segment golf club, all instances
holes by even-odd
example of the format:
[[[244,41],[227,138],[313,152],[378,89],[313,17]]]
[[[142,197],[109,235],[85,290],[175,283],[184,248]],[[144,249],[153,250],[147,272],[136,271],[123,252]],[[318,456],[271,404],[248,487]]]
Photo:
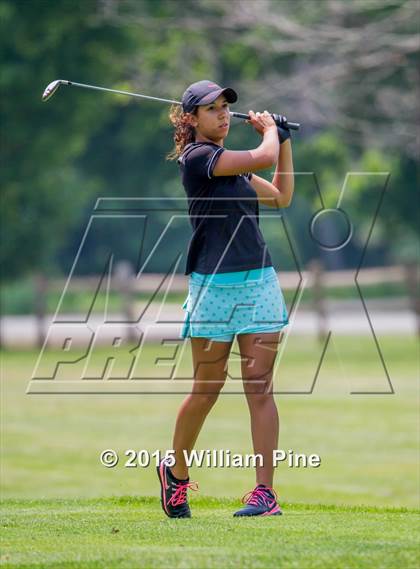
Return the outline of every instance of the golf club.
[[[156,97],[135,93],[90,85],[64,80],[55,80],[47,86],[42,96],[44,102],[50,99],[57,91],[61,85],[73,86],[78,87],[103,91],[115,93],[140,98],[175,104],[183,104],[179,101]],[[272,116],[277,125],[286,128],[299,131],[300,125],[299,123],[289,122],[285,116],[273,113]],[[232,112],[231,110],[230,115],[233,117],[243,119],[249,119],[249,115],[244,113]]]

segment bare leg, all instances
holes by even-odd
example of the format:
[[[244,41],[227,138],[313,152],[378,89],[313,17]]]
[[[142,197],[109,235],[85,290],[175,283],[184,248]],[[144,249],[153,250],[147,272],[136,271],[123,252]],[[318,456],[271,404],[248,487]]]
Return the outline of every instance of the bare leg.
[[[232,342],[216,342],[203,338],[191,338],[194,374],[194,382],[192,392],[182,403],[177,416],[172,447],[175,451],[176,464],[170,470],[177,479],[186,479],[189,475],[183,451],[191,452],[207,415],[215,403],[227,377],[227,364]]]
[[[248,334],[241,334],[237,336],[242,360],[241,368],[244,387],[250,414],[252,438],[254,453],[263,455],[263,466],[257,466],[256,473],[256,482],[273,488],[273,477],[274,473],[273,460],[273,450],[277,449],[279,432],[279,420],[277,408],[274,399],[272,381],[274,364],[277,353],[280,331],[270,333]]]

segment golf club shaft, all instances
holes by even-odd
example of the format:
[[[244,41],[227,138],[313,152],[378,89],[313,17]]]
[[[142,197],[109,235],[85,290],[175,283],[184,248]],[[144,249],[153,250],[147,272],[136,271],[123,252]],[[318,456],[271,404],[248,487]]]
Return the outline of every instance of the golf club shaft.
[[[272,116],[278,126],[282,126],[282,127],[286,126],[288,129],[295,130],[299,130],[300,127],[300,123],[289,122],[286,117],[277,114],[273,114],[270,116]],[[230,115],[239,118],[246,120],[249,119],[249,115],[247,114],[236,112],[230,112]]]
[[[182,104],[178,101],[139,94],[125,91],[101,87],[85,84],[64,80],[60,80],[60,83],[65,85],[103,91],[109,92],[131,96],[139,98],[147,99],[176,104]]]
[[[151,96],[119,90],[96,86],[74,82],[66,80],[56,80],[49,84],[45,90],[42,97],[44,101],[48,100],[56,92],[60,85],[72,86],[96,90],[131,96],[133,97],[181,105],[180,101]],[[284,115],[272,114],[272,116],[278,126],[289,128],[294,130],[298,130],[300,126],[298,123],[290,123]],[[244,119],[248,119],[250,115],[231,111],[230,115],[237,118]]]

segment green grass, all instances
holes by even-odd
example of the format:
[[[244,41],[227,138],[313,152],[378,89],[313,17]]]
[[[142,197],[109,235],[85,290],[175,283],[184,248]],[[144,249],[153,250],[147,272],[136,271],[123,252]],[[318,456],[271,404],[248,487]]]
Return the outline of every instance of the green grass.
[[[387,391],[386,376],[372,339],[341,336],[332,339],[312,395],[275,394],[280,416],[280,448],[321,455],[322,463],[319,468],[289,468],[283,464],[275,471],[275,487],[286,515],[262,520],[236,520],[231,517],[243,495],[254,486],[254,470],[246,468],[191,468],[190,477],[199,483],[200,491],[191,493],[193,520],[167,520],[160,508],[158,483],[153,463],[148,467],[124,468],[125,449],[170,449],[176,413],[185,395],[176,393],[116,395],[29,395],[25,393],[39,352],[6,351],[2,355],[2,470],[1,475],[3,506],[3,562],[16,567],[99,567],[350,567],[416,567],[414,519],[419,503],[418,436],[418,350],[415,338],[408,336],[377,337],[395,391],[393,395],[350,395],[351,390]],[[238,345],[235,341],[229,362],[229,382],[207,419],[198,439],[196,449],[229,449],[234,453],[252,453],[248,412],[240,382]],[[320,356],[320,347],[312,338],[289,338],[275,374],[276,391],[305,390],[311,385]],[[141,356],[143,373],[156,376],[155,359],[173,353],[173,346],[147,345]],[[104,448],[116,449],[122,458],[118,466],[110,470],[100,465],[99,454]],[[185,354],[177,356],[179,378],[191,373],[191,356],[188,345]],[[81,366],[67,366],[55,381],[78,378]],[[100,369],[109,354],[102,347],[92,355],[92,368]],[[59,354],[53,350],[46,355],[46,364],[53,365]],[[227,393],[233,384],[238,394]]]
[[[2,526],[3,534],[2,562],[5,566],[24,567],[84,568],[195,568],[313,568],[328,569],[417,568],[420,559],[416,534],[413,530],[417,513],[406,509],[342,507],[283,503],[284,515],[257,519],[238,519],[231,516],[238,507],[238,501],[199,497],[191,497],[192,519],[175,520],[166,518],[160,509],[157,498],[131,497],[90,500],[5,501]]]

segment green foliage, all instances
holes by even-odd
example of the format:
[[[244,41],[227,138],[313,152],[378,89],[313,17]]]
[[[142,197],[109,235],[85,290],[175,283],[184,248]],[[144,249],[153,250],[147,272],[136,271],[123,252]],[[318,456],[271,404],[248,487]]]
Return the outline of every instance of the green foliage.
[[[4,268],[1,278],[8,280],[42,266],[44,270],[66,238],[68,230],[80,220],[83,209],[100,187],[98,177],[86,177],[83,171],[75,167],[74,160],[85,151],[88,139],[100,126],[113,104],[109,98],[86,97],[86,93],[68,88],[46,104],[41,101],[41,94],[48,83],[57,78],[76,79],[80,82],[101,83],[106,76],[111,83],[121,74],[121,58],[133,45],[128,30],[102,24],[95,17],[97,3],[89,2],[79,4],[76,11],[72,2],[41,1],[15,2],[3,0],[0,5],[1,21],[2,74],[0,78],[3,167],[1,261]]]
[[[414,205],[418,173],[411,146],[393,144],[401,120],[410,118],[403,112],[390,123],[388,108],[400,87],[404,104],[412,104],[406,99],[413,59],[412,28],[400,1],[384,7],[381,2],[343,4],[334,12],[326,0],[313,5],[304,0],[282,3],[281,19],[275,0],[254,13],[236,12],[222,1],[189,0],[182,2],[148,0],[117,2],[76,2],[68,0],[0,0],[2,72],[0,77],[3,173],[1,220],[1,279],[8,282],[36,271],[68,274],[97,197],[133,197],[184,196],[177,165],[164,160],[173,143],[167,105],[63,86],[48,103],[41,102],[41,94],[48,83],[58,78],[178,99],[188,84],[204,76],[233,86],[240,92],[236,110],[268,108],[303,120],[303,129],[293,137],[296,171],[315,172],[326,204],[334,204],[347,171],[358,169],[384,169],[391,172],[390,185],[377,222],[391,222],[393,233],[378,229],[371,257],[383,262],[387,254],[398,262],[398,252],[404,250],[407,257],[416,255],[414,242],[418,211]],[[380,29],[375,32],[375,26],[389,25],[393,17],[404,41],[392,36],[389,43],[407,49],[407,55],[392,57],[385,76],[374,66],[366,79],[358,68],[356,35],[365,25],[373,30],[373,58],[382,53]],[[339,86],[328,88],[328,104],[335,107],[317,124],[310,111],[325,99],[314,102],[313,83],[304,88],[292,87],[305,77],[304,70],[335,68],[330,43],[339,29],[344,33],[339,49],[346,49],[348,67],[340,67]],[[104,267],[100,252],[118,241],[127,258],[138,257],[141,244],[118,228],[99,235],[95,246],[86,252],[81,272],[101,272]],[[297,178],[294,202],[286,213],[293,224],[307,215],[319,198],[312,178],[303,176]],[[377,190],[367,183],[353,185],[349,207],[368,232]],[[153,261],[150,270],[165,271],[178,251],[180,239],[188,239],[191,230],[187,218],[180,224],[165,252]],[[226,146],[236,149],[255,147],[260,141],[250,127],[234,119]],[[303,262],[318,254],[307,235],[297,237]],[[148,227],[159,237],[168,221],[160,211],[149,216]],[[279,265],[290,269],[288,244],[284,243],[275,255]],[[354,262],[358,250],[343,253],[347,264]],[[333,110],[345,112],[345,121],[335,123]],[[370,137],[360,136],[360,123]],[[396,57],[401,57],[401,65],[395,66]]]

